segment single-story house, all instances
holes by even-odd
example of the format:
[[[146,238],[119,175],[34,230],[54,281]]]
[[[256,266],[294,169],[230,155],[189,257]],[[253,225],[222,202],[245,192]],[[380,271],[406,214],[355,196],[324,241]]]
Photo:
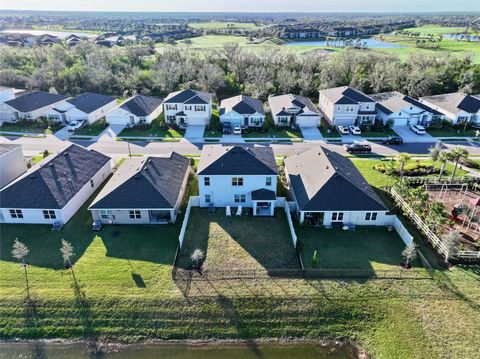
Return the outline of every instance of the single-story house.
[[[127,159],[118,169],[89,207],[94,221],[97,220],[107,224],[153,224],[174,223],[177,217],[187,185],[190,172],[189,159],[172,151],[169,155],[159,157],[137,158]]]
[[[41,224],[66,223],[99,187],[112,172],[110,157],[93,150],[88,150],[78,145],[73,144],[49,160],[44,161],[39,165],[35,165],[23,175],[15,180],[0,191],[0,222],[6,223]]]
[[[440,112],[449,120],[454,124],[463,123],[472,123],[476,125],[480,125],[480,97],[457,92],[458,93],[453,93],[430,96],[419,98],[420,102]]]
[[[275,206],[278,171],[273,151],[270,147],[256,146],[250,147],[213,145],[207,145],[203,147],[197,171],[200,199],[200,207],[213,207],[239,206],[251,208],[254,216],[273,216]]]
[[[126,125],[131,126],[137,124],[149,124],[161,114],[163,109],[162,102],[163,104],[163,99],[155,97],[140,95],[136,95],[112,110],[106,115],[107,122],[111,125]]]
[[[27,167],[25,162],[21,145],[11,144],[0,144],[0,188],[4,187],[27,171]],[[1,203],[1,197],[0,200]]]
[[[52,121],[63,122],[68,123],[79,120],[85,120],[90,124],[95,122],[103,117],[116,106],[116,100],[109,96],[101,94],[87,92],[79,95],[51,108],[46,114],[48,119]]]
[[[387,209],[377,194],[349,159],[337,153],[317,145],[310,150],[290,156],[285,159],[285,174],[290,195],[296,203],[297,213],[300,223],[307,220],[324,226],[341,225],[386,225],[387,216]]]
[[[37,119],[42,116],[45,116],[48,110],[57,105],[64,102],[67,98],[66,96],[44,92],[38,91],[31,92],[7,101],[0,103],[0,124],[4,122],[16,122],[22,119],[33,120]]]
[[[369,96],[377,102],[377,118],[385,124],[388,120],[393,120],[393,126],[402,126],[421,125],[428,126],[435,116],[442,116],[441,113],[416,100],[409,96],[404,95],[396,91],[391,92],[385,92]]]
[[[219,116],[221,123],[230,122],[232,126],[241,125],[252,127],[259,127],[263,125],[265,118],[265,112],[261,101],[245,95],[241,95],[228,98],[221,101],[219,109]]]
[[[291,94],[285,94],[287,95],[271,96],[269,97],[268,101],[272,117],[276,126],[286,126],[290,127],[294,126],[311,127],[318,127],[320,124],[321,116],[320,112],[312,102],[310,99],[302,96]]]
[[[212,114],[212,104],[213,94],[187,89],[186,89],[181,91],[170,93],[163,102],[164,108],[165,119],[167,123],[174,124],[182,128],[185,128],[190,125],[208,125]]]

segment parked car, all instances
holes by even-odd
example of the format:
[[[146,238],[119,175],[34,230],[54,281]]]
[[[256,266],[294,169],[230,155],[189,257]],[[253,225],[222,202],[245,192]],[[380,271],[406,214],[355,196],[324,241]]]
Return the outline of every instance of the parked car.
[[[354,142],[354,143],[346,145],[345,146],[346,151],[349,153],[355,154],[356,153],[369,153],[371,152],[371,148],[370,144],[366,143],[358,142]]]
[[[84,126],[85,122],[84,120],[79,120],[71,122],[70,122],[67,127],[67,130],[71,132],[75,131],[79,129]]]
[[[409,127],[412,131],[418,135],[422,135],[426,134],[426,128],[420,125],[413,125]]]
[[[339,125],[337,128],[338,132],[342,135],[348,135],[349,133],[349,131],[348,127]]]
[[[401,137],[397,136],[390,136],[387,138],[382,140],[383,145],[384,144],[393,145],[399,145],[403,144],[403,140]]]
[[[223,134],[231,134],[232,132],[232,126],[230,122],[224,122],[223,125]]]
[[[349,126],[349,131],[354,135],[361,135],[361,131],[359,127],[355,126]]]
[[[242,134],[242,130],[241,126],[238,126],[238,125],[234,127],[233,130],[233,134],[237,135],[241,135]]]

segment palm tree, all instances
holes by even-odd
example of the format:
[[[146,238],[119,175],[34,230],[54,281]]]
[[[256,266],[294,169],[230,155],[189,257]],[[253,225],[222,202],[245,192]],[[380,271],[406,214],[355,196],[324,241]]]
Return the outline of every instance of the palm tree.
[[[425,217],[425,222],[430,228],[434,232],[436,232],[439,225],[447,223],[448,216],[444,205],[440,202],[433,202],[428,205],[428,211]]]
[[[442,150],[442,145],[443,145],[441,141],[437,141],[435,145],[429,148],[429,153],[432,160],[434,162],[438,161],[440,154]]]
[[[438,181],[440,181],[445,170],[447,162],[454,160],[451,153],[446,151],[442,151],[439,155],[438,158],[441,162],[442,163],[439,174]]]
[[[411,156],[407,153],[399,153],[395,158],[400,164],[400,179],[402,182],[404,174],[404,169],[406,162],[408,162],[411,158]]]
[[[451,151],[452,157],[454,164],[454,168],[452,172],[451,178],[451,182],[455,176],[458,165],[461,160],[467,159],[469,154],[467,150],[458,146]]]

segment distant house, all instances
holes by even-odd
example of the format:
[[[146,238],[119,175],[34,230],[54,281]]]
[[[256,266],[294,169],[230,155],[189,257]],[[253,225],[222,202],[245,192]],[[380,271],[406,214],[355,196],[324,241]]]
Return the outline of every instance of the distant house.
[[[263,125],[265,118],[265,112],[261,101],[245,95],[241,95],[229,98],[228,98],[221,101],[219,109],[219,115],[221,123],[230,122],[233,126],[238,125],[242,125],[250,127],[259,127]]]
[[[476,125],[480,125],[480,97],[461,93],[450,93],[440,95],[421,97],[420,102],[442,113],[449,120],[454,124],[468,122]]]
[[[0,144],[0,188],[2,188],[27,171],[27,167],[24,158],[22,148],[20,145],[12,144]],[[0,196],[0,205],[3,199]]]
[[[31,223],[41,224],[66,223],[98,188],[111,173],[110,158],[93,150],[88,150],[80,146],[73,144],[66,149],[50,159],[42,162],[40,166],[34,166],[25,174],[0,191],[1,202],[0,207],[0,220],[5,223]]]
[[[61,95],[38,91],[34,92],[28,93],[0,104],[0,123],[5,122],[15,122],[22,119],[33,120],[45,115],[51,108],[64,102],[68,98],[62,95]]]
[[[163,99],[155,97],[140,95],[136,95],[109,112],[106,116],[107,122],[112,125],[132,125],[145,123],[149,124],[161,114],[163,109],[162,105]]]
[[[333,126],[343,125],[341,126],[360,125],[363,123],[374,123],[376,116],[376,105],[375,100],[360,91],[346,86],[341,87],[319,90],[319,105],[320,109],[329,123]]]
[[[273,150],[269,147],[252,147],[246,148],[239,146],[208,145],[203,148],[197,172],[201,207],[216,206],[214,207],[239,206],[252,208],[253,215],[273,215],[276,201],[276,194],[278,171]]]
[[[318,146],[304,152],[285,158],[285,173],[290,194],[296,203],[299,221],[302,223],[306,220],[326,226],[336,225],[385,225],[387,209],[379,197],[354,165],[348,158],[320,146]]]
[[[378,119],[385,123],[391,119],[393,122],[393,126],[400,126],[421,125],[428,126],[434,116],[442,116],[441,113],[416,100],[409,96],[404,95],[395,91],[376,94],[371,96],[377,103],[377,113]]]
[[[190,172],[190,159],[173,152],[169,156],[127,159],[115,173],[89,207],[93,218],[107,224],[143,224],[174,223],[180,208],[187,184]]]
[[[78,120],[85,120],[90,124],[95,122],[103,117],[116,106],[116,100],[109,96],[101,94],[87,92],[79,95],[53,107],[46,113],[48,119],[52,121],[63,122],[69,123]]]
[[[291,94],[284,95],[274,96],[269,97],[268,101],[272,116],[273,119],[276,126],[293,126],[316,127],[320,125],[321,115],[319,110],[315,106],[310,99],[302,96]]]
[[[187,89],[181,91],[170,93],[164,101],[164,112],[167,123],[174,124],[182,128],[185,128],[190,125],[206,125],[209,123],[212,113],[212,102],[213,94]]]

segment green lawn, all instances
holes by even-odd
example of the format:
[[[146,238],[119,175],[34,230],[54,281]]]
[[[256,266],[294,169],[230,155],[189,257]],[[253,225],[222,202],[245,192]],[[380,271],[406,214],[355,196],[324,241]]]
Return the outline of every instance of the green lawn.
[[[269,127],[267,132],[263,133],[252,130],[248,133],[242,134],[242,138],[302,138],[303,135],[299,129],[288,129],[273,127]]]
[[[37,121],[31,121],[23,120],[16,123],[10,123],[4,122],[0,128],[0,132],[4,131],[7,132],[22,132],[29,133],[48,134],[52,134],[61,129],[64,125],[60,124],[56,124],[46,125],[45,123]]]
[[[281,209],[277,209],[275,217],[252,217],[248,216],[236,217],[234,212],[232,218],[227,218],[224,208],[218,209],[216,213],[208,213],[206,209],[193,208],[191,212],[183,246],[178,259],[177,266],[188,269],[193,265],[190,256],[196,248],[203,250],[205,254],[205,263],[208,269],[299,269],[299,262],[291,239],[286,216]],[[232,211],[236,211],[235,207]]]
[[[475,137],[478,130],[479,129],[467,128],[465,132],[464,132],[462,127],[462,129],[451,129],[453,128],[446,129],[428,128],[427,130],[428,134],[429,134],[434,137]]]
[[[196,29],[211,30],[234,29],[256,29],[261,27],[254,23],[244,22],[234,22],[212,21],[207,22],[193,22],[188,24],[189,27]]]
[[[101,134],[107,127],[108,126],[106,120],[103,118],[91,124],[81,128],[74,132],[74,135],[81,136],[97,136]]]
[[[405,31],[414,32],[418,32],[424,35],[432,34],[437,35],[444,34],[461,33],[466,31],[466,27],[451,27],[443,26],[432,24],[429,24],[418,27],[408,28],[406,28]]]
[[[136,137],[162,137],[168,139],[179,139],[184,137],[185,130],[169,127],[166,131],[164,124],[164,113],[162,112],[158,117],[151,122],[151,124],[143,124],[134,126],[129,128],[125,128],[119,135],[119,137],[125,136]]]

